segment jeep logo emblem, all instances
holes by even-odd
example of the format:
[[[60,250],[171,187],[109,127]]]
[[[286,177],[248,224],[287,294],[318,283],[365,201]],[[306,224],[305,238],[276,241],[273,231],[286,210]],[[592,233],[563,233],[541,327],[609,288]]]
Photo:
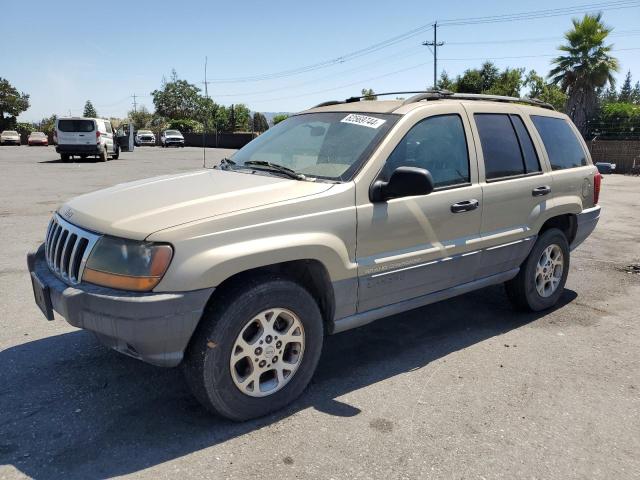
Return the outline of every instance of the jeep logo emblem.
[[[269,359],[273,357],[275,353],[275,349],[274,347],[270,345],[265,348],[265,357]]]

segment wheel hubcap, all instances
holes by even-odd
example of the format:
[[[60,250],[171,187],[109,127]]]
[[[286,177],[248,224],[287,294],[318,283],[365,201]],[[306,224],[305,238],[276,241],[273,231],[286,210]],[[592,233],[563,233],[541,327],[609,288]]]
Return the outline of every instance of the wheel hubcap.
[[[544,249],[538,262],[536,268],[535,279],[536,289],[539,295],[546,298],[552,295],[557,289],[560,283],[562,276],[564,267],[563,260],[563,254],[561,249],[557,244],[552,244]]]
[[[254,397],[262,397],[270,395],[283,388],[292,378],[300,365],[304,351],[305,341],[303,325],[297,315],[286,309],[275,308],[261,312],[248,321],[238,336],[232,348],[230,362],[230,372],[235,385],[244,394]]]

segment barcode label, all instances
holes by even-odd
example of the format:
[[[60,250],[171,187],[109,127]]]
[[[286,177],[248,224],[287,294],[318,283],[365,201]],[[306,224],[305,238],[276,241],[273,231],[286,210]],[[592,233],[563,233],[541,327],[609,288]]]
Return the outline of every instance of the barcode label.
[[[386,120],[368,116],[364,115],[354,114],[350,114],[340,121],[343,123],[348,123],[367,127],[376,129],[386,122]]]

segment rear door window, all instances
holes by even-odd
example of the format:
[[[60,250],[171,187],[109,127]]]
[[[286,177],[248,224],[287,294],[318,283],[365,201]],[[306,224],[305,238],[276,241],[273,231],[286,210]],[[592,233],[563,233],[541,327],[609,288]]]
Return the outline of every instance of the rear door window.
[[[508,114],[486,114],[482,113],[474,115],[480,138],[483,153],[486,179],[491,180],[525,174],[524,163],[517,136]]]
[[[510,118],[512,122],[518,138],[524,159],[526,173],[532,173],[541,171],[539,160],[530,136],[521,118],[517,115],[511,115]]]
[[[82,120],[63,119],[58,121],[58,129],[62,132],[90,132],[94,131],[94,121],[90,120]]]
[[[587,165],[586,156],[581,144],[574,131],[565,119],[560,118],[532,115],[531,118],[542,140],[548,155],[551,166],[553,170],[558,170],[583,166]]]

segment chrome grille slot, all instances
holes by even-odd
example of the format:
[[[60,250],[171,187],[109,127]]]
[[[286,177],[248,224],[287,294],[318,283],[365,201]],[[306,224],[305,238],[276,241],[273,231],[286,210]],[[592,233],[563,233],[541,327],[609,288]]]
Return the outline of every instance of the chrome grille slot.
[[[101,236],[80,228],[68,222],[55,213],[49,224],[45,239],[45,255],[49,269],[66,282],[75,285],[80,283],[86,262],[93,247]]]

